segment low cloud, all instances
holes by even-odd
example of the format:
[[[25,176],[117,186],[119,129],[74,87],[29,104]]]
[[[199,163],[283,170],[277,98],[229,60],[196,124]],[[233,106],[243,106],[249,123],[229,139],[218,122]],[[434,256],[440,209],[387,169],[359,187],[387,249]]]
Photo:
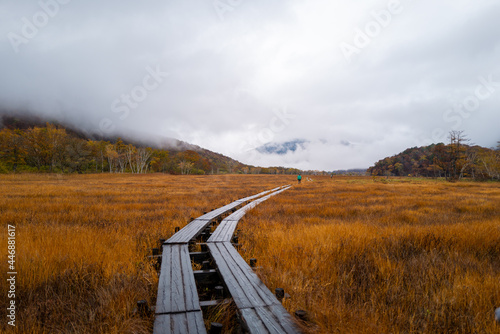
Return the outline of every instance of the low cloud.
[[[400,1],[401,10],[387,22],[378,20],[392,1],[372,0],[361,3],[319,0],[272,3],[264,1],[189,1],[176,3],[153,0],[146,4],[133,1],[96,1],[42,0],[38,2],[5,2],[0,10],[6,14],[0,25],[3,72],[0,81],[0,107],[11,110],[30,110],[39,114],[59,118],[91,131],[112,131],[142,133],[146,137],[172,137],[214,150],[254,165],[282,165],[310,169],[343,169],[369,166],[379,159],[410,147],[445,140],[447,131],[463,129],[476,144],[493,147],[499,138],[500,72],[500,38],[496,31],[500,4],[487,0],[470,3],[462,1]],[[481,79],[491,77],[493,92],[471,111],[449,113],[467,98],[474,95]],[[288,142],[298,138],[306,140],[308,144],[285,154],[262,154],[254,149],[267,144]],[[371,35],[369,42],[347,61],[341,43],[353,43],[359,31]],[[276,110],[285,110],[294,117],[280,123],[276,120]],[[169,73],[155,81],[151,72]]]

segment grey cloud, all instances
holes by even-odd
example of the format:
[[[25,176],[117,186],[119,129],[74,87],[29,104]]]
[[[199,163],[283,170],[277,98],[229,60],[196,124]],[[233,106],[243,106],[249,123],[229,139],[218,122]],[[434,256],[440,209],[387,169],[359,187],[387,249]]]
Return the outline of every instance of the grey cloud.
[[[60,7],[59,12],[15,53],[7,37],[9,32],[20,33],[24,17],[29,19],[41,9],[39,3],[8,0],[2,3],[0,11],[6,19],[0,23],[0,51],[3,71],[0,80],[0,106],[9,109],[26,109],[61,118],[91,130],[98,129],[102,119],[108,119],[118,131],[132,131],[153,136],[170,136],[235,157],[247,163],[330,169],[367,167],[380,158],[397,153],[407,147],[432,143],[433,129],[451,130],[455,124],[444,119],[445,111],[474,92],[480,76],[493,75],[500,83],[500,39],[497,33],[500,8],[496,1],[482,0],[474,2],[445,0],[438,3],[430,1],[401,1],[405,9],[348,64],[339,49],[340,41],[351,42],[356,28],[373,19],[370,12],[387,8],[387,1],[375,0],[359,3],[326,0],[269,2],[263,0],[232,2],[232,9],[224,12],[222,19],[212,1],[195,1],[169,2],[154,0],[139,3],[135,1],[72,1]],[[468,117],[461,117],[460,125],[478,145],[491,146],[498,140],[500,92],[500,87]],[[170,74],[122,119],[123,113],[113,113],[112,103],[142,84],[148,67],[158,68]],[[307,140],[309,145],[283,155],[263,155],[250,149],[267,144],[292,141],[297,138]],[[284,124],[277,122],[273,110],[287,108],[295,117]]]

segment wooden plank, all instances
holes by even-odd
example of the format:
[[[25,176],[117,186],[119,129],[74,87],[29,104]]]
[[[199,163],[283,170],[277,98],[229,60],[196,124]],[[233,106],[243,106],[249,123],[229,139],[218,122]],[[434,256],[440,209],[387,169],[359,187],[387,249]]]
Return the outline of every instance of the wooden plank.
[[[202,301],[199,303],[203,310],[203,308],[208,308],[221,305],[226,305],[231,303],[233,301],[230,299],[220,299],[216,300],[212,300]]]
[[[241,203],[240,201],[235,201],[231,203],[219,208],[205,214],[199,217],[198,219],[207,220],[212,220],[217,218],[221,215],[224,214],[229,211],[232,210],[242,204]]]
[[[210,224],[210,220],[206,220],[198,218],[192,221],[178,232],[176,233],[164,243],[166,244],[184,244],[189,243],[192,239],[196,237]]]
[[[237,223],[246,213],[248,211],[264,201],[275,195],[280,193],[288,189],[290,187],[287,187],[260,198],[251,202],[225,218],[214,232],[207,242],[227,242],[231,241],[233,235],[237,225]],[[273,190],[265,192],[266,193],[270,192]]]
[[[248,331],[253,334],[256,333],[262,334],[260,333],[284,334],[282,333],[291,334],[300,333],[300,331],[292,318],[281,305],[279,306],[269,306],[253,308],[240,309],[241,318]]]
[[[233,246],[230,243],[225,242],[221,243],[211,243],[207,244],[221,276],[223,280],[234,300],[237,308],[245,308],[261,306],[280,305],[280,303],[272,293],[267,288],[253,271],[249,265],[241,257]]]
[[[194,312],[186,312],[182,313],[168,314],[156,315],[154,323],[153,334],[206,334],[207,332],[204,323],[203,316],[201,311]]]
[[[272,293],[267,288],[253,271],[239,255],[235,249],[228,243],[213,243],[208,245],[213,258],[217,265],[221,276],[242,316],[242,318],[247,325],[250,333],[300,333],[292,318]]]
[[[270,190],[264,191],[255,195],[254,195],[240,199],[239,201],[244,202],[246,202],[262,196],[271,192],[273,192],[278,190],[282,187],[281,186]]]
[[[275,305],[264,308],[256,309],[260,315],[264,310],[264,309],[268,310],[282,327],[286,333],[300,333],[296,324],[294,320],[284,307],[282,305],[274,306]]]
[[[277,187],[277,188],[259,193],[260,194],[255,195],[235,201],[222,207],[218,208],[199,217],[195,219],[170,238],[164,243],[169,244],[179,244],[188,243],[195,238],[209,225],[211,221],[232,210],[243,204],[245,202],[252,199],[260,197],[266,194],[274,192],[279,190],[279,192],[284,191],[279,189],[282,187]],[[241,212],[239,213],[242,216]]]
[[[216,242],[230,242],[231,240],[237,225],[238,221],[236,220],[228,220],[224,219],[219,225],[207,242],[209,243]]]
[[[197,311],[201,310],[189,254],[188,245],[163,245],[163,256],[158,288],[156,310],[156,314],[162,314],[178,312]]]

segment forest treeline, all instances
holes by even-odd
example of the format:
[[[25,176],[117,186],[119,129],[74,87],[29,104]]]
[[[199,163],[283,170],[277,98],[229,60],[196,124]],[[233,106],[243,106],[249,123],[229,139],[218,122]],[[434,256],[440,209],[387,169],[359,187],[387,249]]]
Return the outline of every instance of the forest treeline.
[[[452,131],[450,134],[450,142],[447,144],[442,143],[421,147],[410,148],[394,156],[385,158],[379,161],[373,166],[368,169],[368,173],[375,176],[412,176],[435,177],[444,177],[452,180],[465,178],[469,178],[479,180],[500,180],[500,141],[496,150],[473,145],[468,145],[469,139],[464,135],[462,131]]]
[[[218,174],[231,173],[254,174],[296,174],[298,170],[289,168],[279,167],[263,168],[246,165],[217,153],[206,150],[182,150],[174,149],[170,150],[138,145],[126,142],[119,138],[112,140],[94,140],[82,138],[61,126],[48,123],[44,126],[35,126],[23,129],[3,127],[0,131],[0,173],[17,172],[96,173],[143,173],[158,172],[174,174]]]

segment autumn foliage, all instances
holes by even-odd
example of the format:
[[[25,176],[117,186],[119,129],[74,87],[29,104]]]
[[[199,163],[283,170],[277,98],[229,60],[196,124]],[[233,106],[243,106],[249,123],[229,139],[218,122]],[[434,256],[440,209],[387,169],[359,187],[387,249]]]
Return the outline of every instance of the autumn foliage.
[[[439,144],[422,147],[409,148],[397,155],[383,159],[375,163],[368,171],[371,175],[378,176],[414,176],[437,177],[445,177],[451,179],[456,179],[469,178],[479,180],[500,180],[500,151],[477,146],[460,145],[452,144],[446,145],[441,143]]]
[[[15,123],[0,129],[0,173],[19,172],[88,173],[134,173],[139,174],[159,172],[173,174],[193,174],[197,175],[212,174],[295,174],[299,171],[293,168],[275,167],[263,168],[246,165],[220,154],[192,145],[174,140],[168,145],[150,145],[125,141],[120,138],[114,138],[106,140],[93,140],[80,133],[64,127],[48,123],[43,126],[27,126],[19,129]]]

